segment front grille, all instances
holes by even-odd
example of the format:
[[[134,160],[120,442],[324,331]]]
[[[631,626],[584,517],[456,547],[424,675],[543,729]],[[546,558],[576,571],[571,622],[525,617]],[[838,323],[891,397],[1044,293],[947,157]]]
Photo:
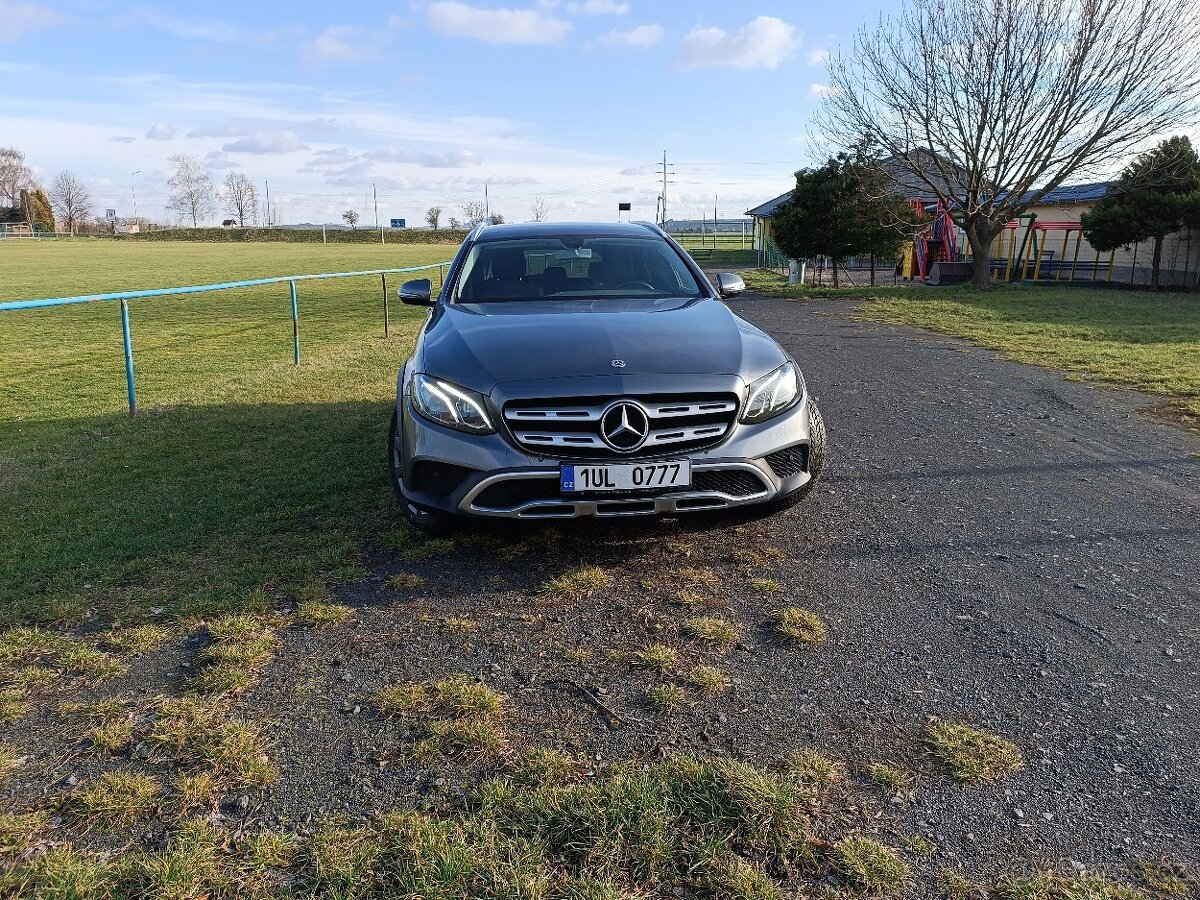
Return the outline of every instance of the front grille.
[[[809,445],[805,444],[792,447],[770,454],[766,458],[771,469],[780,479],[792,477],[808,470]]]
[[[710,470],[695,472],[693,476],[693,491],[711,491],[725,494],[734,497],[745,497],[764,492],[765,486],[760,478],[746,470]]]
[[[413,489],[419,492],[425,492],[441,497],[447,496],[457,488],[471,470],[467,468],[447,463],[425,460],[415,462],[413,469]]]
[[[555,479],[546,478],[530,479],[508,479],[499,481],[484,489],[473,501],[473,506],[495,509],[509,509],[537,500],[562,500],[559,482]]]
[[[604,397],[579,397],[513,401],[504,407],[504,419],[516,443],[525,450],[556,458],[624,458],[690,451],[715,445],[726,437],[734,425],[739,403],[738,395],[726,393],[679,395],[638,395],[618,398]],[[631,452],[619,452],[608,445],[601,436],[602,418],[612,404],[622,400],[633,401],[646,412],[648,431],[645,441]]]

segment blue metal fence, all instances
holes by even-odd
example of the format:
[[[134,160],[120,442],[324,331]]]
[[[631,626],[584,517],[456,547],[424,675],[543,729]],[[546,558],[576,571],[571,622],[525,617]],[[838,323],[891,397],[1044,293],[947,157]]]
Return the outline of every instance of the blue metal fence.
[[[369,276],[379,276],[381,280],[383,305],[384,337],[390,336],[387,276],[391,274],[413,273],[438,270],[440,284],[450,263],[445,262],[420,266],[351,272],[285,276],[201,285],[28,300],[0,302],[0,312],[45,308],[96,302],[119,301],[128,401],[131,419],[136,415],[137,403],[133,359],[133,345],[128,312],[128,302],[133,299],[201,293],[273,284],[288,283],[293,324],[293,350],[294,364],[299,366],[301,357],[297,282]]]

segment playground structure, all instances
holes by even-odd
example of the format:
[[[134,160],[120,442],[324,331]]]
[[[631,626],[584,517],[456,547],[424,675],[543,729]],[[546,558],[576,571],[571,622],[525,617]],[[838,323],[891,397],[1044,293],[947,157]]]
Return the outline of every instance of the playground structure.
[[[1038,221],[1036,213],[1027,213],[1008,222],[993,244],[988,264],[994,279],[1005,281],[1113,281],[1116,250],[1106,254],[1092,250],[1093,258],[1084,258],[1082,225],[1077,221]],[[931,205],[911,200],[912,207],[922,219],[920,229],[904,249],[897,269],[901,277],[935,285],[963,282],[970,279],[974,263],[960,223],[941,203]],[[1062,239],[1060,247],[1056,236],[1061,233]]]

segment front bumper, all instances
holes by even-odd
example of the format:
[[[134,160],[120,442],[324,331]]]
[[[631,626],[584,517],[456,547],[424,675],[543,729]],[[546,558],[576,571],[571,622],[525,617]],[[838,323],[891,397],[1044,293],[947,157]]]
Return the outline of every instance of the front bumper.
[[[736,424],[729,436],[716,446],[704,450],[609,460],[584,460],[532,455],[513,446],[499,434],[481,436],[467,435],[434,425],[413,413],[405,397],[398,405],[402,423],[396,450],[403,461],[403,495],[411,502],[447,513],[468,516],[534,519],[680,514],[693,511],[724,509],[770,502],[798,492],[812,481],[809,465],[809,398],[806,394],[801,403],[781,416],[757,425]],[[561,463],[640,462],[683,458],[691,460],[694,484],[690,488],[598,494],[562,494],[558,487]]]

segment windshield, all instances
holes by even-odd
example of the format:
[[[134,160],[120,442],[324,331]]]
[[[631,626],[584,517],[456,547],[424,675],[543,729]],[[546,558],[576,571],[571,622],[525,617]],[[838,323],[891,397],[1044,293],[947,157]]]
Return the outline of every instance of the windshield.
[[[457,282],[453,300],[462,303],[531,300],[550,298],[624,299],[634,297],[677,297],[694,298],[706,296],[682,259],[669,244],[661,240],[624,237],[573,237],[565,239],[534,238],[478,242],[470,251]]]

